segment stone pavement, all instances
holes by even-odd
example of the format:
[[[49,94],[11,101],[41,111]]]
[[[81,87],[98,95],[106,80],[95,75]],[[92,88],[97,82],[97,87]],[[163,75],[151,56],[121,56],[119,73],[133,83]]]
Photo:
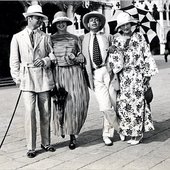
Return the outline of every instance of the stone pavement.
[[[159,74],[152,78],[151,82],[154,93],[154,99],[151,105],[153,118],[155,123],[155,131],[150,132],[145,134],[143,142],[140,145],[132,146],[120,140],[117,134],[115,134],[114,142],[114,146],[105,146],[102,140],[101,134],[102,120],[102,116],[98,111],[96,100],[92,92],[91,96],[90,105],[87,119],[78,138],[78,147],[74,150],[69,150],[68,146],[69,142],[69,138],[56,137],[51,131],[52,139],[52,144],[54,144],[56,151],[52,153],[42,151],[40,147],[40,136],[38,130],[37,145],[37,155],[34,159],[27,158],[26,153],[27,152],[24,131],[24,107],[21,99],[7,136],[1,149],[0,150],[0,170],[11,170],[15,169],[20,170],[161,170],[169,170],[170,164],[170,61],[166,63],[164,61],[163,56],[154,56],[159,68]],[[7,87],[3,88],[0,88],[0,141],[2,140],[11,117],[19,92],[18,88],[12,87]]]

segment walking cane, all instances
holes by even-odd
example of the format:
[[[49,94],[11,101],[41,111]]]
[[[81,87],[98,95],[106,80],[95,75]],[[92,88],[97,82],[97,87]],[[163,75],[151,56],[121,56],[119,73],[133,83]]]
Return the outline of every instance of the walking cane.
[[[22,91],[20,91],[16,104],[14,110],[10,121],[7,129],[2,141],[0,145],[0,149],[1,148],[5,139],[11,124],[16,110],[19,102]]]

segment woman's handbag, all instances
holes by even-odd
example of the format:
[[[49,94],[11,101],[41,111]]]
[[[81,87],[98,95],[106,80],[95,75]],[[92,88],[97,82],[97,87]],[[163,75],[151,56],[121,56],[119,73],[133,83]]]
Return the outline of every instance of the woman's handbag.
[[[148,87],[144,94],[145,99],[147,103],[148,104],[152,102],[153,98],[153,92],[151,87]]]

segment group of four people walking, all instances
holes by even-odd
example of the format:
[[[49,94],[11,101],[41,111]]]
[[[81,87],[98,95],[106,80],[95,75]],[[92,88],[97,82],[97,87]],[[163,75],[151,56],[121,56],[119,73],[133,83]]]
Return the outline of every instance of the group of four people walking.
[[[123,13],[119,16],[117,29],[122,31],[114,36],[102,32],[106,22],[105,16],[95,11],[87,13],[83,18],[84,27],[90,32],[79,37],[67,32],[67,26],[72,25],[72,21],[67,17],[65,12],[60,11],[55,14],[52,23],[56,29],[56,33],[50,36],[39,30],[43,20],[48,18],[42,12],[41,6],[37,5],[28,6],[27,12],[23,14],[27,20],[28,24],[24,30],[14,35],[11,42],[10,55],[10,65],[12,78],[22,91],[26,110],[25,113],[25,128],[28,152],[27,155],[30,159],[36,156],[36,102],[38,105],[40,120],[41,146],[45,151],[55,151],[50,141],[50,128],[51,112],[53,117],[54,130],[56,134],[61,136],[70,135],[69,149],[75,149],[76,145],[76,137],[79,133],[86,120],[89,103],[89,89],[93,90],[99,105],[99,109],[103,116],[103,130],[102,135],[105,145],[109,146],[113,144],[113,139],[115,128],[120,135],[121,140],[125,140],[129,136],[128,144],[138,144],[143,136],[143,132],[154,129],[151,112],[144,98],[144,92],[149,86],[150,77],[157,73],[158,69],[142,34],[138,33],[132,33],[131,28],[132,18],[127,13]],[[52,108],[51,105],[51,91],[55,86],[56,90],[52,97]]]

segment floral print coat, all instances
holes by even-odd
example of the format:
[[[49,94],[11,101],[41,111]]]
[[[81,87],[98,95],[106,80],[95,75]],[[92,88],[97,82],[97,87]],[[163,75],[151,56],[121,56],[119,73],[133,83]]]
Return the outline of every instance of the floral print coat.
[[[140,136],[145,131],[154,130],[154,128],[150,110],[144,99],[144,92],[148,87],[150,85],[144,85],[144,77],[150,77],[156,74],[158,71],[155,61],[151,54],[149,47],[145,40],[144,36],[140,33],[133,33],[130,39],[128,44],[126,44],[126,41],[123,35],[116,36],[113,41],[114,53],[110,54],[108,60],[113,68],[113,72],[116,65],[122,65],[121,63],[123,62],[123,69],[119,73],[120,86],[120,90],[117,97],[117,113],[120,120],[119,125],[119,133],[120,133],[126,136]]]

